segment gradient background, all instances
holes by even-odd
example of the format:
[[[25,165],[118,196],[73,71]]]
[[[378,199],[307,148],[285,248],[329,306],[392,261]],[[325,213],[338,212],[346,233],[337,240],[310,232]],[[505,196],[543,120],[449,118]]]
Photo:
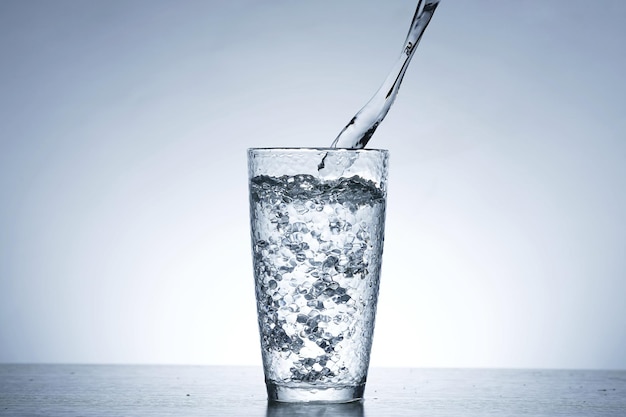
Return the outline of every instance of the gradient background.
[[[0,1],[0,362],[260,364],[249,241],[246,148],[256,146],[326,146],[383,81],[399,53],[417,1],[160,1],[154,0],[72,1]],[[443,0],[422,40],[396,102],[369,145],[392,151],[385,256],[372,366],[591,368],[626,368],[626,120],[625,2],[618,0],[583,1]]]

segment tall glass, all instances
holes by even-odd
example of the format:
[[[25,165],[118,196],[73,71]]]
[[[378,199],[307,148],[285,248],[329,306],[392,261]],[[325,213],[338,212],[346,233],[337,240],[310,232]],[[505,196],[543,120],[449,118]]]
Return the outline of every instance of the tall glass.
[[[388,157],[387,150],[318,148],[256,148],[248,150],[251,232],[255,287],[264,371],[269,401],[287,402],[347,402],[362,399],[368,370],[378,294],[384,236]]]

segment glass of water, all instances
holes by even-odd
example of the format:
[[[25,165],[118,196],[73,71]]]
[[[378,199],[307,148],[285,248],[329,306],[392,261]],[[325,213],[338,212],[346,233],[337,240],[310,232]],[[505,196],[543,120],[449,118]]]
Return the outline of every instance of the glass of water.
[[[254,148],[248,150],[251,233],[256,298],[265,378],[269,401],[286,402],[347,402],[361,399],[364,391],[370,355],[378,294],[384,236],[388,162],[387,150],[319,148]]]

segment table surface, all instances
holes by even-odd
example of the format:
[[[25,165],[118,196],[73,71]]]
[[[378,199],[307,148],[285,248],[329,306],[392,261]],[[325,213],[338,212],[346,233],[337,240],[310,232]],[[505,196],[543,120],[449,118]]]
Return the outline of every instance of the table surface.
[[[354,417],[405,416],[626,416],[626,371],[560,370],[432,369],[372,368],[369,374],[364,401],[348,404],[311,405],[301,404],[267,404],[261,367],[115,365],[42,365],[0,364],[0,416],[228,416],[350,416]]]

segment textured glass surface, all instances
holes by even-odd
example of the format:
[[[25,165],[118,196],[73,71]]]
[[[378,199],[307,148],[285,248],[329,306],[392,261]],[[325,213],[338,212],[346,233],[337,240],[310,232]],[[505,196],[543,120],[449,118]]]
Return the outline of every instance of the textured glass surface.
[[[375,150],[250,149],[249,156],[251,233],[256,295],[263,361],[270,399],[286,401],[348,401],[362,397],[368,368],[378,293],[384,234],[386,192],[387,152]]]

